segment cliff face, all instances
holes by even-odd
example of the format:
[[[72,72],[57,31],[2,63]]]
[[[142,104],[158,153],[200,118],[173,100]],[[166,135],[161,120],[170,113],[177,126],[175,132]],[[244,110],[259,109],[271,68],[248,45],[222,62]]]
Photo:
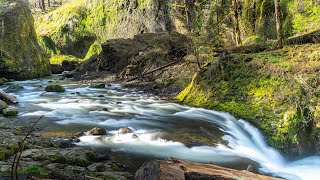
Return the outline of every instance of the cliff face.
[[[38,43],[37,38],[34,27],[34,20],[30,10],[27,5],[23,1],[4,0],[0,0],[0,27],[1,31],[0,38],[0,76],[8,78],[19,79],[24,79],[38,77],[43,76],[49,74],[49,61],[44,52]]]
[[[90,46],[95,40],[101,43],[105,42],[109,39],[118,38],[131,38],[135,35],[143,33],[150,33],[167,32],[172,30],[176,30],[186,32],[185,21],[182,17],[180,20],[171,15],[172,12],[167,2],[151,0],[134,0],[130,1],[124,0],[110,0],[106,1],[96,0],[80,0],[76,1],[73,1],[51,12],[44,17],[38,20],[37,27],[38,34],[42,43],[47,50],[54,53],[71,54],[80,57],[84,57]]]

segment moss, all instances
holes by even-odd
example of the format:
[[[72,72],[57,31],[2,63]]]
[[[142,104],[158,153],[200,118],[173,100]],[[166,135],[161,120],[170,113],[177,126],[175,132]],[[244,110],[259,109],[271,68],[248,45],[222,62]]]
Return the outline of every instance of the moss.
[[[30,175],[46,176],[48,175],[48,171],[42,167],[36,166],[30,166],[25,168],[22,170],[22,174],[23,173]]]
[[[65,92],[65,88],[61,87],[63,86],[57,85],[48,85],[45,89],[45,91],[50,92],[61,92],[59,93]]]
[[[14,109],[10,108],[5,108],[7,109],[2,110],[2,114],[7,117],[11,116],[15,116],[18,115],[18,111]]]
[[[95,43],[91,45],[87,53],[85,58],[83,59],[87,60],[88,59],[95,54],[100,54],[102,50],[101,44],[100,43],[96,41]]]
[[[81,61],[80,59],[75,57],[71,55],[52,55],[50,59],[50,64],[62,64],[62,62],[66,60],[69,61]]]
[[[235,55],[230,55],[212,63],[212,65],[198,73],[188,87],[183,90],[176,98],[189,105],[222,111],[229,112],[239,118],[246,119],[259,128],[267,136],[268,143],[288,154],[299,143],[306,144],[301,148],[305,151],[313,151],[316,141],[311,137],[320,131],[314,124],[317,124],[320,110],[317,107],[320,101],[319,96],[320,87],[318,82],[319,76],[315,72],[320,67],[320,63],[311,58],[307,58],[309,54],[319,53],[320,45],[309,45],[285,47],[284,49],[255,54],[243,55],[239,54]],[[244,61],[249,57],[253,59],[249,62]]]
[[[2,69],[1,76],[12,79],[22,79],[38,77],[50,74],[49,73],[49,64],[48,57],[45,53],[43,49],[39,46],[34,28],[34,20],[32,16],[31,12],[28,6],[23,2],[19,0],[15,1],[6,0],[1,2],[0,11],[0,19],[2,20],[4,33],[3,38],[0,38],[0,49],[1,53],[0,60],[0,68]]]

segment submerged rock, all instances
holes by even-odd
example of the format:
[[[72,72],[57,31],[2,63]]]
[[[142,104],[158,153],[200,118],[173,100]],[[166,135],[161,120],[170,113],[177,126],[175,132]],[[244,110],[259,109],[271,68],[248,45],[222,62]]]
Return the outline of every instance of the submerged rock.
[[[11,116],[15,116],[18,115],[18,111],[15,109],[9,108],[4,109],[2,110],[2,114],[7,117]]]
[[[107,131],[106,130],[102,128],[96,128],[98,127],[94,128],[89,131],[91,135],[96,136],[102,135],[106,135],[107,133]]]
[[[63,88],[61,85],[48,85],[45,89],[45,91],[50,92],[65,92],[64,86]]]
[[[91,88],[105,88],[105,84],[104,83],[100,83],[98,84],[94,84],[89,87]]]
[[[50,65],[51,73],[54,74],[62,74],[64,71],[63,67],[59,64],[52,64]]]
[[[17,92],[23,89],[24,89],[24,87],[19,85],[13,84],[11,85],[3,91],[7,93]]]

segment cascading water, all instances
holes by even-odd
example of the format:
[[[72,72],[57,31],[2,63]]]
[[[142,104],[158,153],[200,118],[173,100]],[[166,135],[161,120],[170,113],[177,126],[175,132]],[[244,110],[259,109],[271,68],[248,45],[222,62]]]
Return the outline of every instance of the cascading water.
[[[108,131],[108,136],[82,136],[78,145],[97,147],[107,147],[115,151],[147,155],[156,158],[174,157],[189,160],[207,163],[211,162],[226,165],[241,161],[245,158],[259,163],[261,173],[291,179],[320,179],[320,156],[314,156],[291,162],[287,161],[279,152],[267,145],[262,134],[254,127],[245,121],[236,119],[227,113],[218,112],[199,108],[194,108],[174,103],[165,102],[135,90],[123,88],[119,85],[112,85],[104,89],[91,89],[88,85],[68,84],[63,85],[68,90],[64,93],[47,93],[42,95],[44,87],[49,80],[19,81],[17,84],[24,86],[24,90],[15,94],[20,102],[19,106],[20,116],[27,116],[44,115],[62,126],[71,127],[75,125],[105,127]],[[182,132],[186,132],[185,136],[193,136],[200,132],[204,133],[210,143],[210,137],[214,145],[187,145],[175,138]],[[126,134],[118,134],[117,128],[130,126],[135,132]]]

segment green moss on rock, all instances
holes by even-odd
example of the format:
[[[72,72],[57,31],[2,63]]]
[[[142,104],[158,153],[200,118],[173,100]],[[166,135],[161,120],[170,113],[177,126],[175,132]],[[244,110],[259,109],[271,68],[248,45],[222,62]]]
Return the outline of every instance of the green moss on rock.
[[[18,115],[18,111],[15,109],[11,108],[7,108],[2,110],[2,114],[7,117],[11,116],[15,116]]]
[[[4,33],[0,36],[0,76],[7,78],[16,79],[24,79],[38,77],[50,74],[49,73],[49,62],[47,56],[43,50],[38,43],[37,38],[34,27],[34,20],[30,10],[27,4],[19,0],[4,0],[0,2],[0,27]]]
[[[65,88],[60,85],[48,85],[45,89],[45,91],[50,92],[65,92]]]
[[[320,63],[307,56],[319,51],[319,45],[303,45],[305,46],[285,47],[284,49],[273,51],[254,54],[243,55],[239,54],[229,55],[214,62],[208,67],[199,72],[187,88],[179,94],[177,98],[186,104],[194,106],[228,112],[239,118],[246,119],[259,128],[266,135],[267,139],[270,144],[286,153],[292,153],[303,154],[320,152],[319,143],[319,123],[320,87],[318,81],[319,76],[316,69],[320,68]],[[270,60],[271,57],[277,57],[281,54],[281,58],[275,62]],[[247,58],[253,58],[248,63]]]

